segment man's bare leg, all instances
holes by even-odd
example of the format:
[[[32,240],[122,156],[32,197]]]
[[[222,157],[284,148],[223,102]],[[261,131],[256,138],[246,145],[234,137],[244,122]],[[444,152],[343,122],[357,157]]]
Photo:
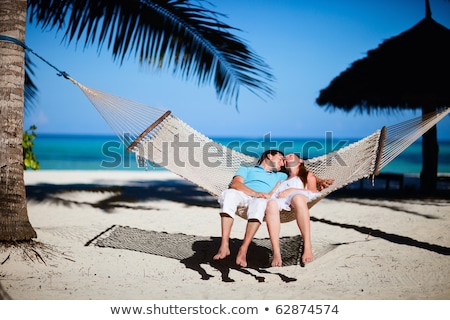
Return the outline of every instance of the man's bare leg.
[[[282,267],[282,260],[280,246],[279,238],[280,234],[280,214],[278,205],[276,201],[269,201],[266,208],[265,215],[266,222],[272,246],[272,252],[273,256],[271,264],[272,267]]]
[[[296,210],[296,218],[297,224],[300,230],[304,243],[304,251],[302,257],[302,263],[308,263],[313,261],[312,245],[311,241],[310,220],[310,216],[309,209],[307,205],[307,198],[302,195],[295,195],[291,202],[292,207]]]
[[[246,257],[248,249],[248,248],[256,233],[261,223],[257,220],[248,220],[246,228],[246,230],[243,242],[237,254],[236,260],[236,264],[242,267],[247,267],[247,262]]]
[[[213,260],[218,260],[223,259],[230,255],[229,243],[230,235],[234,219],[227,214],[223,213],[221,213],[221,231],[222,235],[221,244],[218,251],[216,255],[214,255]]]

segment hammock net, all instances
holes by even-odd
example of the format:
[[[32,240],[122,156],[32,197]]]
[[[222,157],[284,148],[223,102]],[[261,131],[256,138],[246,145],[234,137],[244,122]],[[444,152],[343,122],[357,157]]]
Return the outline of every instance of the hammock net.
[[[226,147],[197,131],[168,111],[155,108],[94,89],[85,86],[70,78],[68,78],[82,90],[129,152],[134,152],[141,163],[149,162],[155,165],[163,167],[198,186],[216,197],[227,188],[238,168],[243,165],[252,165],[258,162],[256,158]],[[323,179],[334,179],[334,183],[329,187],[321,191],[321,196],[308,203],[310,207],[332,192],[360,179],[374,177],[384,167],[450,112],[450,108],[444,108],[435,112],[375,131],[374,133],[356,142],[330,153],[306,160],[304,165],[317,176]],[[282,211],[281,222],[287,222],[295,219],[295,211]],[[237,214],[246,219],[246,208],[239,208]]]

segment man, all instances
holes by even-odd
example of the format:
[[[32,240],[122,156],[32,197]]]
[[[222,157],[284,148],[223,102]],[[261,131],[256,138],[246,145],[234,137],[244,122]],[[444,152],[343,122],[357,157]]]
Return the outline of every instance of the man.
[[[264,152],[258,162],[258,165],[253,167],[242,167],[238,170],[231,183],[230,188],[224,191],[219,198],[220,207],[222,241],[218,251],[213,258],[215,260],[223,259],[230,255],[229,243],[230,235],[234,220],[236,210],[238,206],[247,206],[247,212],[248,220],[247,227],[249,234],[258,229],[264,217],[267,199],[270,198],[270,193],[278,183],[286,179],[287,174],[280,172],[282,166],[284,166],[284,154],[277,150],[269,150]],[[239,266],[241,264],[236,261]]]
[[[308,202],[319,196],[318,188],[321,190],[333,184],[334,180],[330,179],[320,179],[305,168],[303,159],[294,154],[290,154],[285,157],[285,166],[289,176],[274,191],[271,199],[266,200],[265,214],[266,222],[272,245],[273,253],[273,257],[271,265],[274,267],[282,267],[282,262],[279,242],[280,226],[280,211],[294,209],[296,213],[296,220],[302,236],[304,243],[303,253],[301,259],[302,264],[308,263],[313,261],[313,256],[310,229],[310,218]],[[247,266],[246,256],[249,246],[255,235],[260,225],[262,220],[249,221],[249,220],[243,242],[238,252],[236,260],[236,264],[243,267]]]

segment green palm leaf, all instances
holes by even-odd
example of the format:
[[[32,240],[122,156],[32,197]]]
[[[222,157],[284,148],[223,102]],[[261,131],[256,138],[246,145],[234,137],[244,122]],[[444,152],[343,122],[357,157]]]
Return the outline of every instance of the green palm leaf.
[[[34,76],[34,68],[35,66],[31,59],[29,54],[25,50],[25,72],[24,95],[24,101],[25,113],[29,112],[34,107],[37,102],[37,95],[38,89],[32,77]]]
[[[260,97],[273,95],[271,84],[273,77],[269,68],[260,57],[250,50],[245,42],[231,33],[239,30],[220,21],[221,14],[202,7],[203,1],[197,1],[198,5],[185,0],[75,0],[28,0],[30,20],[34,20],[44,28],[64,30],[67,43],[83,41],[85,46],[97,44],[100,51],[104,45],[112,51],[113,57],[122,63],[125,58],[132,55],[141,62],[158,68],[170,70],[181,75],[186,81],[197,77],[198,84],[213,84],[219,99],[228,103],[234,98],[237,103],[241,86]]]

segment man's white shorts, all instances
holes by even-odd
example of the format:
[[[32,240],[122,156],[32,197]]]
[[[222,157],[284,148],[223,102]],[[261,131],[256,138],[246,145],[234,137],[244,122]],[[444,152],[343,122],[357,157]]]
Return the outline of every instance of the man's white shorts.
[[[256,198],[246,195],[244,192],[233,189],[226,189],[221,194],[218,199],[220,206],[221,213],[225,213],[231,217],[234,218],[236,214],[237,206],[246,206],[248,219],[257,219],[262,223],[264,219],[265,212],[267,201],[267,199],[260,198]]]

